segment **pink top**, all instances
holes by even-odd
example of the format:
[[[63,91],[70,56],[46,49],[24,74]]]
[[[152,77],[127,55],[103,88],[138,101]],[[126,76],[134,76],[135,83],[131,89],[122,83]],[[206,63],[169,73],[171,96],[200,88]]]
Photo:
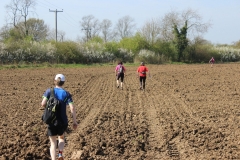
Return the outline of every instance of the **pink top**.
[[[117,65],[115,69],[115,71],[118,71],[120,67],[120,65]],[[124,71],[126,71],[125,67],[122,65]]]
[[[212,59],[209,61],[214,63],[215,62],[214,58],[210,58]]]

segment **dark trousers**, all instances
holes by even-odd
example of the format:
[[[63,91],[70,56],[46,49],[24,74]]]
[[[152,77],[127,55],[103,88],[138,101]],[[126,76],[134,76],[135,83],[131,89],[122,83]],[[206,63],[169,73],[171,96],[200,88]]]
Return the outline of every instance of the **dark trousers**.
[[[117,76],[117,80],[121,79],[120,80],[122,83],[124,79],[124,73],[118,73]]]
[[[144,77],[140,76],[140,87],[141,85],[142,89],[146,89],[145,88],[146,77]]]

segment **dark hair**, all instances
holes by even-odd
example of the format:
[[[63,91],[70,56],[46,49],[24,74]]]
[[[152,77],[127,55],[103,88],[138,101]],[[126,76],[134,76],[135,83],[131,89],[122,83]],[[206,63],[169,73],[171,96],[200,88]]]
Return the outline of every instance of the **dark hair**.
[[[63,80],[62,82],[60,77],[59,76],[57,80],[54,80],[54,84],[58,86],[63,86],[64,82]]]
[[[122,66],[122,61],[121,61],[117,64],[121,64]]]

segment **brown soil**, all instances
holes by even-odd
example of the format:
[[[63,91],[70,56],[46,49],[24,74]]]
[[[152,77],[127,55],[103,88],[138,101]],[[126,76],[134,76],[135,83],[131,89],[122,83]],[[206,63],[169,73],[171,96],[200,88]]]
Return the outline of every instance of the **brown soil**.
[[[72,93],[77,111],[78,129],[74,131],[71,126],[72,122],[70,117],[69,129],[66,134],[66,143],[64,153],[65,159],[104,160],[128,160],[179,159],[183,160],[190,159],[240,159],[240,129],[239,125],[240,115],[239,105],[240,101],[240,85],[239,81],[240,69],[240,64],[217,64],[212,68],[206,64],[200,65],[170,65],[148,66],[152,76],[147,78],[146,92],[139,90],[139,84],[136,75],[136,67],[127,67],[127,73],[123,90],[117,89],[114,73],[114,67],[78,68],[24,69],[0,70],[1,77],[0,82],[0,159],[23,160],[49,160],[49,140],[46,134],[46,126],[41,120],[42,111],[40,107],[41,97],[45,90],[52,86],[55,74],[62,73],[66,75],[65,89]]]

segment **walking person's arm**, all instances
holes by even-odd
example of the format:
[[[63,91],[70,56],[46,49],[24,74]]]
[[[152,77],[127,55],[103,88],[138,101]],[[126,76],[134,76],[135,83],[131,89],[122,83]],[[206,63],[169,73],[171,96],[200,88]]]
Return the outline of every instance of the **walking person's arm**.
[[[41,103],[41,109],[44,109],[46,106],[47,102],[47,98],[45,97],[44,97]]]
[[[70,103],[69,105],[71,112],[73,120],[73,129],[76,129],[78,124],[77,123],[76,118],[76,114],[75,105],[74,107],[73,103]]]
[[[139,77],[139,69],[138,67],[136,74],[137,78]]]
[[[39,109],[45,109],[45,108],[47,104],[48,98],[47,99],[48,95],[48,91],[47,89],[42,97],[41,108]]]

